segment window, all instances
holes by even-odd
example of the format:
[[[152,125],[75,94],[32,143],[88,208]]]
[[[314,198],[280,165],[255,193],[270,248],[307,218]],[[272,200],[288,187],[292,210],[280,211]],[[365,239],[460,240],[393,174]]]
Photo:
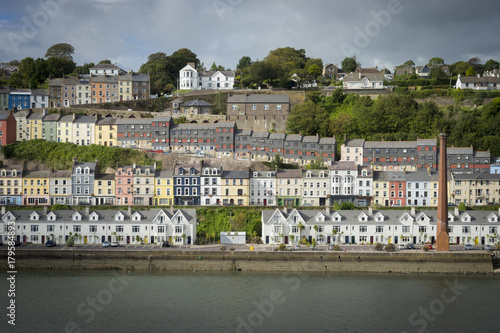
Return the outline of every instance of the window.
[[[139,233],[140,231],[140,226],[137,225],[133,225],[132,228],[132,232],[135,233]]]

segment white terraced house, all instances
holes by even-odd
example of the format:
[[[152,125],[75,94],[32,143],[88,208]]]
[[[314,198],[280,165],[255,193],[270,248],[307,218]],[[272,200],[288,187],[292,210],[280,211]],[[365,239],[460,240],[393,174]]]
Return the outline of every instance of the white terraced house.
[[[395,210],[389,210],[375,211],[371,209],[365,210],[346,210],[332,211],[327,208],[323,210],[301,210],[284,208],[284,210],[263,210],[262,215],[262,239],[265,244],[295,244],[304,238],[311,243],[313,237],[318,244],[343,244],[404,243],[412,243],[419,244],[434,241],[436,233],[437,210],[431,210],[417,211],[413,208],[407,211]],[[448,216],[450,244],[494,244],[499,241],[500,211],[461,211],[457,209],[449,211]]]
[[[30,242],[36,244],[42,244],[49,240],[55,240],[58,245],[65,243],[70,236],[75,236],[75,244],[100,244],[105,241],[117,241],[122,245],[143,243],[148,244],[159,244],[167,240],[174,244],[193,244],[196,237],[196,228],[197,222],[195,209],[154,209],[141,211],[123,210],[101,210],[97,211],[91,210],[87,206],[86,210],[59,210],[55,211],[47,210],[7,210],[2,206],[1,217],[1,235],[3,242],[7,241],[9,226],[13,226],[15,231],[15,238],[23,243]]]

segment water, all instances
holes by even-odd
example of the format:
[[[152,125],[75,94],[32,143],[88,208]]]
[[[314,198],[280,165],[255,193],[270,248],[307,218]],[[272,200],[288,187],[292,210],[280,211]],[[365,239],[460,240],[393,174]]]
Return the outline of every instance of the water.
[[[16,327],[8,326],[3,319],[0,323],[0,332],[498,332],[498,315],[500,311],[500,276],[352,274],[297,273],[203,272],[133,272],[124,274],[110,271],[22,271],[17,274],[16,287]],[[1,307],[6,314],[8,287],[5,278],[1,283]]]

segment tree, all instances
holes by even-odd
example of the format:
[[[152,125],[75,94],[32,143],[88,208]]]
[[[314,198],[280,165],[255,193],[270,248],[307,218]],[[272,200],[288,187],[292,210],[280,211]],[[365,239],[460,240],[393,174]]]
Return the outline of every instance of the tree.
[[[481,61],[479,57],[474,57],[470,59],[469,58],[468,64],[472,67],[474,68],[475,73],[480,74],[482,74],[484,70],[484,65],[481,64]]]
[[[430,76],[431,79],[435,79],[437,80],[449,78],[443,70],[441,66],[436,66],[431,69]]]
[[[239,61],[237,66],[236,69],[243,70],[244,68],[248,68],[252,63],[251,58],[248,56],[243,56]]]
[[[215,62],[216,61],[214,61],[210,69],[208,70],[213,71],[217,71],[217,66]]]
[[[322,71],[317,64],[312,64],[308,69],[308,73],[312,75],[315,79],[316,78],[321,75]]]
[[[500,67],[500,62],[496,61],[492,59],[489,59],[484,65],[484,71],[490,71],[494,69],[499,69]]]
[[[60,43],[52,46],[46,51],[45,58],[57,58],[64,59],[69,61],[73,61],[74,48],[72,45],[65,43]]]
[[[444,65],[444,61],[443,58],[438,57],[434,57],[430,59],[428,63],[429,66],[437,66]]]
[[[94,67],[96,65],[92,62],[90,63],[84,63],[84,65],[78,66],[75,67],[74,73],[76,74],[80,74],[82,75],[91,73],[90,72],[90,68]]]
[[[283,159],[280,154],[277,153],[274,157],[272,162],[271,163],[271,167],[274,168],[282,169],[284,166]]]
[[[328,136],[328,114],[324,108],[309,100],[301,104],[293,106],[287,121],[287,130],[293,133],[297,133],[302,132],[303,135],[313,135],[320,134],[320,136]]]
[[[415,67],[415,63],[411,60],[409,60],[407,61],[403,64],[404,69],[405,68],[411,68]]]
[[[98,65],[99,64],[112,64],[111,60],[106,60],[108,59],[99,61]]]
[[[189,63],[195,63],[195,69],[200,62],[195,53],[190,50],[186,48],[183,48],[176,51],[171,55],[167,57],[168,63],[167,69],[168,73],[172,78],[177,79],[179,76],[179,71]]]
[[[166,54],[162,52],[160,52],[149,55],[147,62],[140,67],[140,73],[149,73],[151,85],[151,93],[154,94],[162,93],[165,86],[169,83],[175,85],[177,82],[170,77],[167,70],[168,62],[168,58]]]
[[[463,61],[458,61],[451,65],[450,66],[450,72],[455,75],[459,75],[465,76],[468,68],[469,68],[469,64],[467,62]]]
[[[475,76],[476,74],[476,73],[473,67],[470,67],[467,69],[466,76]]]
[[[361,66],[357,61],[355,56],[352,57],[345,57],[343,61],[341,63],[342,69],[347,73],[354,72],[356,69],[357,68]]]
[[[52,78],[59,78],[72,73],[75,71],[76,65],[73,61],[63,58],[49,57],[45,62],[48,75]]]

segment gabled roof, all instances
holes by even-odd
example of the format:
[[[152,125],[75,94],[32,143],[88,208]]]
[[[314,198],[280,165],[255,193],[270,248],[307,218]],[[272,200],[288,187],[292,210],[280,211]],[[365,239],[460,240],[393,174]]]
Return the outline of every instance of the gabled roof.
[[[290,100],[289,95],[285,95],[257,94],[253,95],[241,94],[235,94],[237,95],[232,95],[228,97],[228,104],[235,103],[283,103],[281,104],[289,103]]]

